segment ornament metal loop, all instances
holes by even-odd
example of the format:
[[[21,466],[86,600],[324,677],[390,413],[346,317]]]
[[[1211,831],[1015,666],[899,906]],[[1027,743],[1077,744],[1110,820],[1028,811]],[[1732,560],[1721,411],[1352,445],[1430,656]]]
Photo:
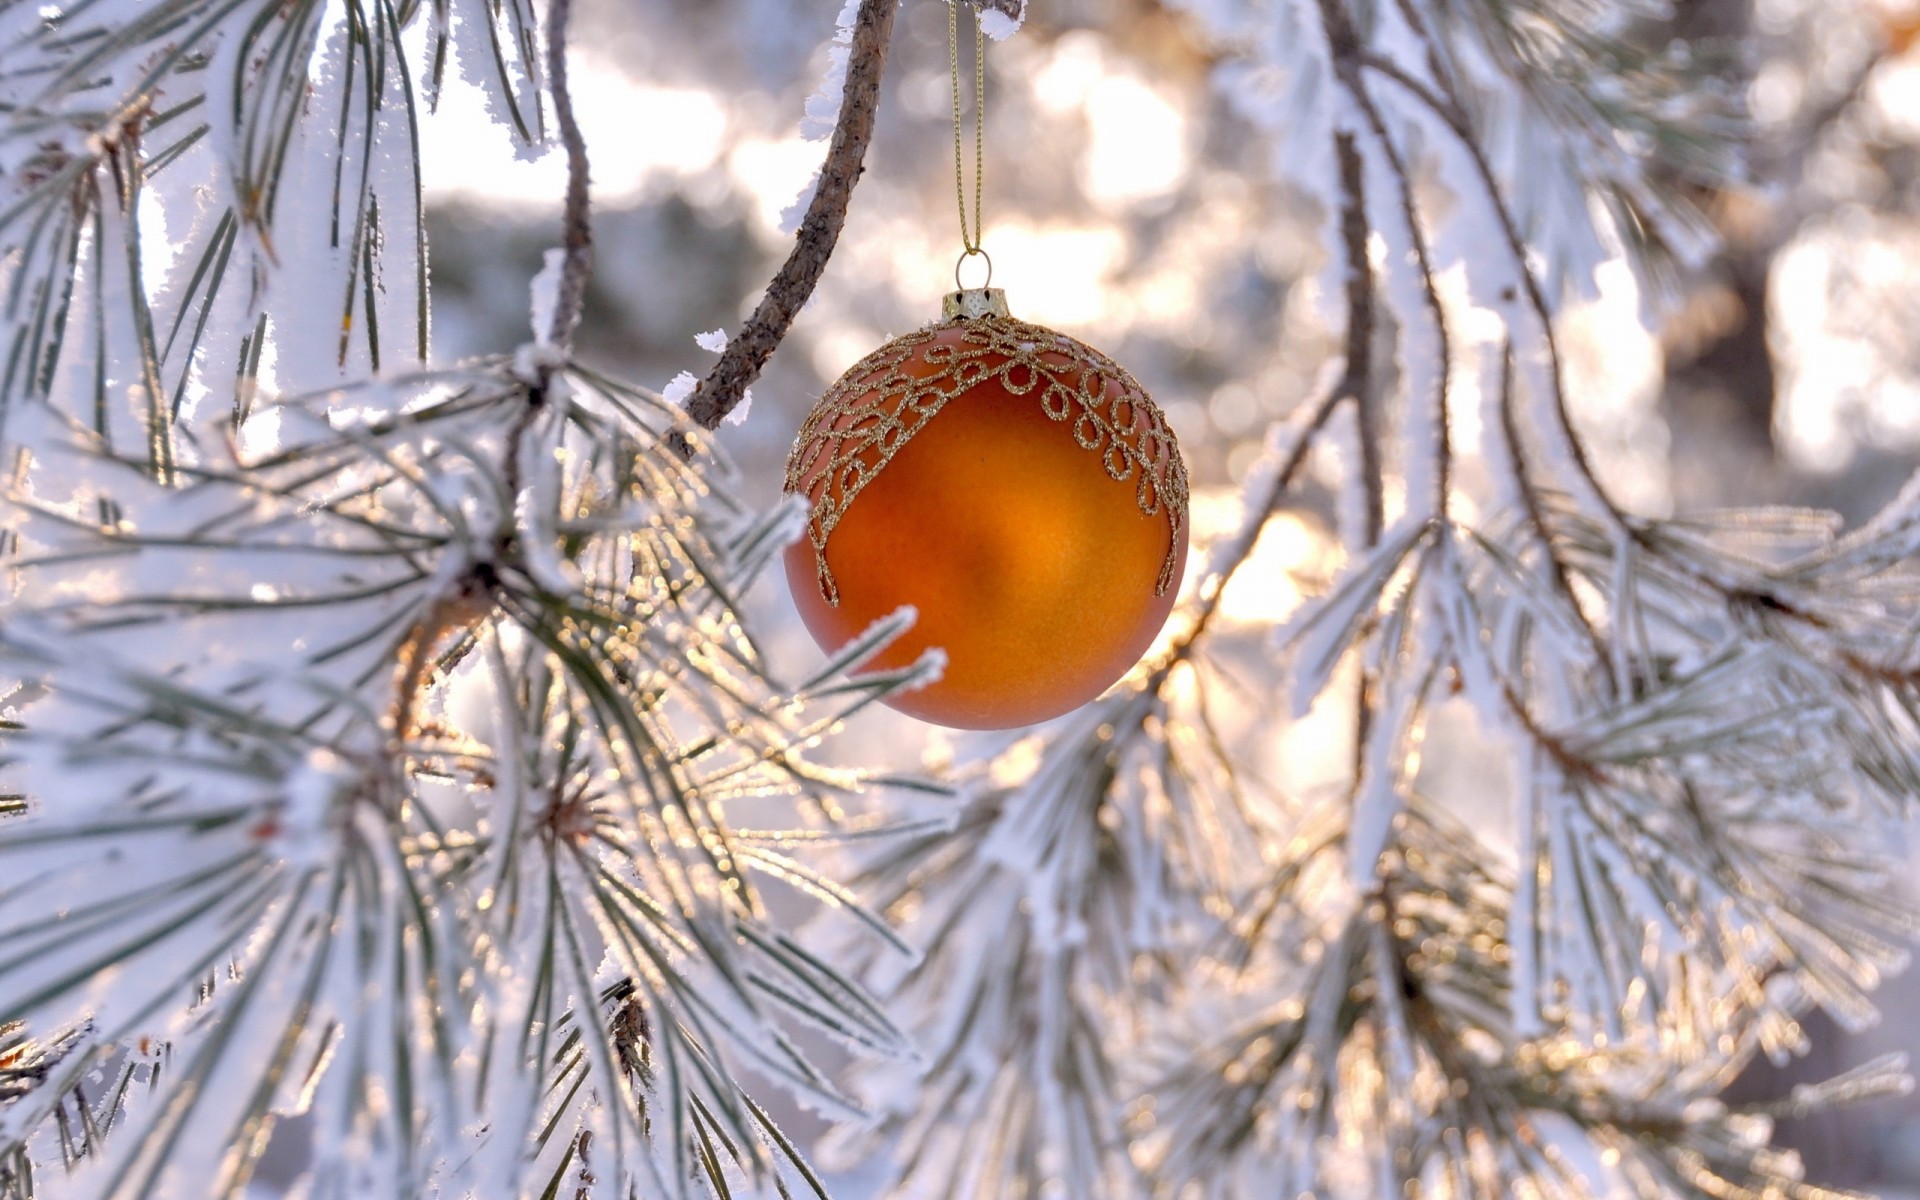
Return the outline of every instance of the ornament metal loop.
[[[991,257],[982,248],[970,247],[963,251],[956,263],[954,280],[959,291],[984,291],[990,287],[993,275],[993,265]],[[961,272],[967,259],[978,256],[984,260],[987,273],[986,277],[977,288],[970,289],[962,282]]]

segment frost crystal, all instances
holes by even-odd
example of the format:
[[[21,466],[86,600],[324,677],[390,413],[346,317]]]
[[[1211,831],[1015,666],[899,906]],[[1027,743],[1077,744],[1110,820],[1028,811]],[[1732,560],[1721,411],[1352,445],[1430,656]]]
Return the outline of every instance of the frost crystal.
[[[530,281],[531,315],[532,330],[538,345],[545,346],[551,343],[555,307],[558,301],[558,291],[566,260],[566,251],[560,248],[551,248],[545,251],[543,268]]]
[[[1016,16],[997,10],[983,10],[979,15],[980,27],[987,36],[996,41],[1002,41],[1010,37],[1019,30],[1024,20],[1024,10]]]
[[[739,403],[724,419],[724,423],[733,426],[740,426],[745,424],[750,413],[753,399],[752,388],[744,389],[743,394]]]
[[[670,405],[683,405],[699,385],[699,379],[690,372],[684,371],[677,373],[661,392],[663,400]]]
[[[828,65],[816,90],[806,101],[800,129],[801,136],[808,140],[823,140],[830,136],[838,120],[843,96],[859,0],[846,0],[837,19],[835,33],[827,45]]]

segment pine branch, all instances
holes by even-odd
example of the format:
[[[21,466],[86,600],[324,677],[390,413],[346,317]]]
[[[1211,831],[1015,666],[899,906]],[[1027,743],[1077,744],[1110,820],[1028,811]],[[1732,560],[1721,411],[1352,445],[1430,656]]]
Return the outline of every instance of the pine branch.
[[[28,707],[7,748],[41,810],[0,830],[0,861],[36,864],[0,903],[0,1008],[43,1030],[100,996],[102,1054],[157,1019],[233,946],[248,949],[173,1052],[179,1069],[141,1116],[70,1163],[124,1195],[154,1186],[191,1146],[260,1142],[290,1088],[312,1089],[322,1145],[353,1151],[318,1155],[316,1187],[360,1187],[360,1163],[379,1163],[396,1195],[473,1178],[507,1188],[526,1166],[521,1134],[566,1127],[542,1145],[592,1149],[597,1173],[685,1196],[699,1145],[728,1146],[706,1176],[720,1195],[729,1171],[808,1173],[736,1083],[736,1060],[843,1110],[846,1102],[784,1029],[810,1023],[869,1053],[904,1053],[900,1036],[851,981],[805,953],[768,920],[755,880],[809,876],[733,839],[725,805],[810,794],[820,802],[867,786],[862,774],[811,767],[804,754],[852,709],[924,676],[924,667],[798,695],[773,691],[728,599],[766,561],[795,517],[785,509],[720,539],[727,502],[664,444],[675,416],[655,398],[581,373],[555,378],[570,403],[549,407],[574,453],[528,472],[519,504],[508,502],[501,452],[534,387],[497,360],[293,406],[278,413],[284,448],[258,462],[199,462],[184,488],[160,487],[128,462],[112,492],[133,520],[90,523],[33,491],[12,496],[25,549],[11,563],[23,585],[0,651],[19,678],[62,682]],[[411,631],[427,627],[448,582],[477,584],[462,672],[498,701],[474,733],[455,728],[432,688],[398,729],[380,722]],[[546,1108],[543,1039],[572,1019],[583,1032],[577,1100]],[[651,1021],[636,1026],[626,1005],[606,1024],[566,1008],[567,996],[591,994],[603,958],[629,980]],[[36,1139],[73,1082],[64,1066],[13,1109]],[[298,646],[230,676],[195,649],[204,646]],[[73,605],[59,581],[113,571],[148,582]],[[485,799],[490,826],[476,830],[470,808],[421,783],[454,784]],[[427,647],[401,673],[437,685],[449,659]],[[101,864],[101,849],[137,844],[140,870]],[[624,1065],[649,1052],[661,1066],[657,1084],[642,1085]],[[369,1107],[398,1073],[412,1082],[407,1101]],[[336,423],[328,409],[343,402],[390,415]],[[242,1155],[214,1186],[238,1186],[252,1159]],[[481,1123],[493,1132],[476,1159],[465,1132]],[[476,1079],[466,1045],[497,1071]],[[822,902],[857,906],[821,880]],[[49,972],[56,946],[79,965]],[[162,626],[167,639],[124,635]]]
[[[1543,566],[1565,611],[1577,621],[1594,653],[1595,661],[1612,662],[1613,651],[1574,591],[1569,568],[1560,553],[1524,451],[1520,423],[1520,405],[1516,392],[1512,341],[1510,337],[1502,344],[1500,382],[1500,446],[1531,532],[1543,558]]]
[[[849,817],[845,802],[888,778],[809,761],[846,718],[924,670],[840,677],[900,625],[883,622],[798,688],[776,687],[739,620],[739,592],[793,531],[793,505],[750,519],[689,464],[683,412],[567,361],[590,270],[588,167],[566,76],[569,0],[549,0],[544,61],[526,0],[390,5],[165,0],[114,26],[95,0],[34,20],[0,9],[0,89],[10,131],[58,130],[5,205],[7,395],[58,395],[11,414],[24,465],[7,494],[6,563],[17,591],[0,634],[0,664],[41,687],[9,697],[0,871],[0,1194],[68,1169],[104,1195],[155,1192],[175,1172],[218,1191],[244,1187],[252,1150],[205,1163],[200,1147],[259,1147],[283,1110],[315,1113],[317,1192],[604,1191],[678,1197],[825,1188],[741,1084],[749,1070],[849,1118],[853,1099],[804,1049],[803,1028],[878,1060],[861,1075],[912,1181],[994,1200],[1048,1181],[1093,1200],[1187,1187],[1223,1198],[1309,1192],[1581,1195],[1620,1183],[1650,1197],[1816,1189],[1798,1183],[1745,1116],[1705,1105],[1752,1054],[1793,1049],[1808,1003],[1857,1021],[1914,923],[1877,835],[1920,795],[1919,523],[1897,513],[1847,538],[1803,516],[1648,522],[1619,510],[1578,442],[1554,324],[1558,263],[1498,153],[1501,113],[1568,136],[1662,130],[1660,63],[1622,59],[1604,8],[1547,0],[1204,7],[1208,21],[1248,20],[1229,51],[1330,69],[1335,85],[1301,124],[1332,149],[1325,194],[1345,275],[1344,369],[1272,441],[1167,653],[1080,714],[962,768],[963,805]],[[569,179],[554,301],[529,353],[409,376],[381,363],[381,246],[408,180],[375,170],[411,89],[397,45],[413,13],[432,11],[430,92],[455,29],[481,46],[477,74],[504,119],[537,138],[543,60]],[[1234,713],[1220,605],[1315,450],[1338,437],[1351,543],[1344,573],[1294,620]],[[870,138],[892,6],[861,6],[834,140],[795,249],[689,410],[708,429],[743,396],[825,270]],[[1469,710],[1514,768],[1521,858],[1511,881],[1482,831],[1456,828],[1420,790],[1418,739],[1445,704]],[[1281,672],[1300,711],[1357,676],[1351,775],[1312,808],[1261,789]],[[1472,297],[1507,323],[1485,429],[1504,512],[1491,519],[1452,428],[1452,375],[1471,350],[1435,274],[1461,265]],[[222,169],[233,178],[156,292],[140,274],[143,199]],[[766,880],[842,912],[861,940],[835,960],[785,932]],[[197,389],[280,424],[281,450],[250,458],[205,420],[172,427]],[[1654,200],[1602,151],[1569,173],[1573,196],[1632,207]],[[319,384],[353,362],[387,379],[281,402],[253,394],[262,366]],[[261,297],[318,277],[339,320],[299,327]],[[1396,334],[1405,407],[1376,394],[1380,332]],[[830,844],[866,866],[859,889],[840,884],[809,851]],[[1460,221],[1485,219],[1498,253],[1458,262]],[[797,813],[793,829],[736,828],[732,806]],[[164,1048],[122,1069],[113,1056],[164,1025]],[[67,335],[68,309],[112,318]],[[1387,446],[1412,445],[1401,489]],[[965,0],[1017,20],[1018,0]],[[1528,21],[1568,34],[1528,44]]]
[[[1334,136],[1336,158],[1340,166],[1340,228],[1346,280],[1345,354],[1339,377],[1323,395],[1304,409],[1306,419],[1251,472],[1245,489],[1246,509],[1235,536],[1212,549],[1207,569],[1197,586],[1190,625],[1171,642],[1151,671],[1148,689],[1157,692],[1167,683],[1173,668],[1191,657],[1211,625],[1229,584],[1250,558],[1268,522],[1290,495],[1320,433],[1342,404],[1352,404],[1361,434],[1360,474],[1367,501],[1367,542],[1377,542],[1383,520],[1384,488],[1377,428],[1374,420],[1373,351],[1377,313],[1376,287],[1369,255],[1364,164],[1351,133],[1339,130]]]
[[[106,2],[74,6],[34,24],[4,50],[8,67],[0,91],[12,137],[31,138],[40,150],[0,213],[0,248],[21,254],[0,312],[0,335],[8,343],[0,402],[39,396],[89,420],[108,440],[146,444],[157,471],[171,469],[170,429],[196,392],[232,391],[236,421],[245,418],[269,340],[283,372],[327,362],[339,376],[426,354],[424,219],[411,75],[399,47],[400,17],[391,0],[358,0],[342,9],[304,0],[268,10],[231,0],[178,0],[131,13]],[[152,257],[141,248],[156,208],[141,197],[189,192],[197,179],[216,203],[205,219],[173,233],[180,244],[165,275],[149,278]],[[309,324],[291,320],[289,295],[333,297],[335,320]],[[267,297],[283,239],[298,248],[300,282]],[[69,324],[72,314],[91,310],[90,327]],[[390,334],[411,315],[412,338]]]

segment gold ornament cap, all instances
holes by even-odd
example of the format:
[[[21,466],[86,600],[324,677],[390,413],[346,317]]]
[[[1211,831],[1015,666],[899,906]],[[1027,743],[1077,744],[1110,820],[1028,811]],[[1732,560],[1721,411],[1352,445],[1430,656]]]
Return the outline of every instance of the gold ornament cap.
[[[1011,318],[1004,289],[983,287],[975,289],[963,289],[946,294],[943,300],[943,321],[970,320],[990,316]]]

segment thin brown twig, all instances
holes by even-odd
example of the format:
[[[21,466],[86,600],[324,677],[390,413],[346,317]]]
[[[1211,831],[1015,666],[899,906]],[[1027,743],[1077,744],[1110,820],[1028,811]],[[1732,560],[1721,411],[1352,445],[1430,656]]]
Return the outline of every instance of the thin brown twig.
[[[1539,495],[1532,483],[1522,446],[1515,392],[1512,343],[1510,338],[1504,342],[1500,389],[1501,442],[1506,454],[1509,472],[1513,475],[1528,522],[1545,555],[1548,572],[1565,605],[1585,632],[1599,662],[1610,661],[1611,655],[1605,640],[1580,603],[1572,585],[1570,572],[1553,539]]]
[[[1364,160],[1351,131],[1337,131],[1334,138],[1342,191],[1341,230],[1347,269],[1346,287],[1348,304],[1343,391],[1354,403],[1367,505],[1365,540],[1369,547],[1378,543],[1384,524],[1384,483],[1378,430],[1370,380],[1375,317],[1374,280],[1368,249],[1369,224],[1367,218]]]
[[[1573,426],[1552,308],[1530,263],[1524,239],[1488,157],[1474,133],[1459,102],[1451,92],[1443,96],[1393,62],[1370,54],[1361,54],[1358,64],[1385,77],[1403,88],[1444,123],[1471,161],[1513,262],[1527,305],[1541,326],[1543,345],[1549,361],[1555,421],[1575,468],[1601,504],[1610,522],[1619,530],[1631,534],[1631,523],[1596,475],[1584,445]],[[1444,79],[1440,86],[1451,87]]]
[[[1377,319],[1375,286],[1367,248],[1369,228],[1365,214],[1364,166],[1352,135],[1342,131],[1335,134],[1335,149],[1340,168],[1342,190],[1341,233],[1346,269],[1347,312],[1344,367],[1338,381],[1314,406],[1295,444],[1275,470],[1267,488],[1242,528],[1248,531],[1223,567],[1201,585],[1199,610],[1190,628],[1174,641],[1149,679],[1149,688],[1159,688],[1176,664],[1186,659],[1213,619],[1229,582],[1250,557],[1261,529],[1285,499],[1316,438],[1342,402],[1354,403],[1362,432],[1362,470],[1368,492],[1367,544],[1377,543],[1383,522],[1383,489],[1378,445],[1367,438],[1372,387],[1372,349]]]
[[[585,142],[574,112],[567,69],[567,39],[572,0],[549,0],[545,30],[547,41],[545,61],[556,120],[567,161],[568,180],[563,209],[562,263],[546,338],[562,361],[570,354],[573,334],[584,309],[585,292],[592,265],[589,164]],[[515,504],[521,489],[521,454],[523,445],[545,405],[547,389],[557,362],[542,363],[524,409],[508,432],[502,468],[503,490],[508,506]]]
[[[1336,78],[1362,113],[1396,183],[1398,204],[1438,342],[1438,364],[1434,413],[1436,440],[1434,516],[1445,522],[1451,485],[1452,457],[1450,421],[1451,332],[1436,286],[1432,259],[1413,193],[1412,175],[1365,83],[1362,68],[1368,58],[1349,16],[1336,0],[1320,0],[1320,10]]]
[[[815,192],[796,237],[795,245],[745,326],[731,339],[720,359],[686,402],[693,423],[712,431],[738,405],[784,337],[822,275],[844,225],[851,194],[864,169],[864,158],[872,133],[897,0],[863,0],[856,14],[841,108]],[[680,442],[683,454],[691,451]]]
[[[1511,682],[1504,678],[1498,678],[1499,691],[1510,714],[1521,727],[1536,749],[1545,754],[1567,778],[1597,783],[1608,783],[1608,775],[1600,765],[1572,749],[1565,740],[1548,729],[1535,717],[1525,701],[1515,690]]]
[[[567,70],[567,32],[572,0],[548,0],[546,64],[556,120],[569,167],[563,219],[563,263],[548,334],[550,342],[564,352],[570,349],[572,336],[583,309],[586,284],[591,268],[592,236],[590,222],[589,169],[586,146],[573,109]]]
[[[1191,626],[1170,643],[1144,685],[1151,692],[1163,685],[1174,667],[1186,659],[1209,626],[1233,577],[1250,559],[1260,531],[1285,498],[1305,461],[1315,438],[1342,402],[1351,398],[1342,386],[1335,386],[1319,399],[1294,445],[1274,471],[1268,489],[1251,511],[1259,514],[1244,522],[1241,545],[1234,547],[1225,565],[1201,582],[1198,610]]]
[[[1334,138],[1342,192],[1341,232],[1347,267],[1348,320],[1344,388],[1348,389],[1354,406],[1361,470],[1367,506],[1364,546],[1377,546],[1384,527],[1384,474],[1376,410],[1371,385],[1371,361],[1375,315],[1375,283],[1369,251],[1369,227],[1364,157],[1352,132],[1339,129]],[[1365,752],[1372,734],[1372,716],[1377,682],[1363,666],[1356,681],[1353,778],[1357,787],[1363,773]]]
[[[393,736],[404,744],[419,732],[418,705],[433,680],[439,660],[437,652],[449,634],[474,627],[491,613],[493,606],[490,571],[473,571],[463,574],[446,593],[428,605],[398,648],[394,705],[391,715]]]
[[[567,36],[572,0],[549,0],[546,18],[546,66],[557,125],[567,161],[568,181],[563,210],[562,264],[546,339],[558,353],[556,360],[541,364],[537,380],[530,381],[526,404],[507,431],[500,465],[503,497],[510,514],[522,488],[522,448],[544,408],[552,373],[570,352],[573,333],[583,310],[586,285],[591,271],[592,244],[588,152],[573,109],[567,70]],[[394,735],[403,742],[414,735],[419,701],[431,681],[435,650],[450,632],[475,626],[492,612],[491,566],[482,563],[456,581],[450,590],[430,605],[400,645],[392,718]],[[498,536],[494,550],[503,556],[511,547],[518,528],[508,524]]]
[[[1360,111],[1394,181],[1398,207],[1438,344],[1438,372],[1433,400],[1435,429],[1433,515],[1446,537],[1448,505],[1452,484],[1452,453],[1450,423],[1450,393],[1452,362],[1451,332],[1435,281],[1433,263],[1415,200],[1411,173],[1367,88],[1362,69],[1364,52],[1360,36],[1340,0],[1319,0],[1319,11],[1335,77]],[[1369,748],[1374,737],[1400,738],[1400,729],[1380,729],[1375,719],[1380,703],[1381,677],[1363,666],[1356,687],[1352,795],[1356,803],[1364,782]],[[1369,440],[1378,441],[1379,431],[1363,424],[1360,433],[1364,445]],[[1355,162],[1364,177],[1364,160],[1351,139]],[[1415,713],[1422,706],[1428,679],[1415,699]],[[1408,407],[1420,403],[1422,398],[1409,395]]]
[[[1424,104],[1441,118],[1473,161],[1507,241],[1514,262],[1528,295],[1528,302],[1542,326],[1551,371],[1557,418],[1575,464],[1618,526],[1625,528],[1625,519],[1595,475],[1571,423],[1558,344],[1550,308],[1527,259],[1517,225],[1496,184],[1490,164],[1470,128],[1432,36],[1411,2],[1399,0],[1398,9],[1425,46],[1429,70],[1448,97],[1446,101],[1392,62],[1370,54],[1360,54],[1359,63],[1416,92]],[[1558,554],[1525,461],[1514,398],[1512,342],[1509,338],[1504,347],[1501,382],[1501,427],[1511,471],[1515,477],[1529,521],[1545,553],[1556,588],[1586,634],[1601,662],[1610,658],[1605,641],[1577,599],[1566,564]]]

